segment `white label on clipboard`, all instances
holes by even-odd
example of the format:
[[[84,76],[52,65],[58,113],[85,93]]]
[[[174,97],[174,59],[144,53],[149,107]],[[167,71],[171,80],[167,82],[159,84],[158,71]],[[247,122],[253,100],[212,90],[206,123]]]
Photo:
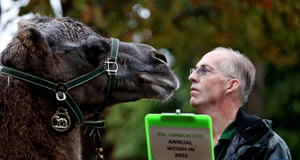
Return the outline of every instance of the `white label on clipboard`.
[[[169,127],[149,127],[150,143],[152,159],[155,160],[212,160],[211,151],[210,132],[208,128],[191,128]]]

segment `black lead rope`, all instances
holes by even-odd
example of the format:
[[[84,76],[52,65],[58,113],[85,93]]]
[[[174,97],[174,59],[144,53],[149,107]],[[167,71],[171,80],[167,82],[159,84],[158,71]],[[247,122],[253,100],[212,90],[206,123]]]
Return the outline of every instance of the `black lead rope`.
[[[103,147],[100,133],[98,128],[95,129],[93,134],[94,134],[95,151],[97,155],[96,156],[97,160],[104,160],[103,151]]]
[[[80,125],[88,126],[84,134],[90,136],[94,136],[97,159],[104,160],[102,143],[100,135],[99,128],[104,128],[103,112],[106,106],[110,104],[116,83],[117,71],[118,70],[117,59],[119,43],[118,39],[111,38],[111,55],[109,59],[102,65],[91,72],[74,79],[66,83],[58,82],[60,83],[54,83],[50,81],[40,78],[31,74],[27,73],[11,68],[0,65],[1,73],[13,77],[50,90],[55,92],[57,100],[61,102],[65,101],[69,108],[78,120]],[[86,82],[98,76],[104,72],[108,72],[109,78],[109,83],[105,100],[98,109],[94,115],[91,121],[84,121],[81,110],[68,92],[69,90]],[[74,122],[72,122],[67,109],[65,109],[60,105],[57,112],[53,116],[51,120],[51,124],[53,129],[58,132],[63,133],[67,133],[72,129],[71,124],[74,125]],[[66,121],[60,121],[64,119]],[[67,126],[68,123],[71,126]]]

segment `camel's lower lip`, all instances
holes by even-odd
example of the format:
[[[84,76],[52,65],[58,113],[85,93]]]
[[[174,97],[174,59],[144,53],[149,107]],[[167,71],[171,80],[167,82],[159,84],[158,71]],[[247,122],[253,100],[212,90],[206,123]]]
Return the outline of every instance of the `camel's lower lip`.
[[[173,82],[163,77],[155,77],[148,75],[150,74],[143,73],[139,76],[144,80],[150,82],[151,82],[151,83],[166,89],[175,91],[176,90],[179,88],[179,84],[177,80],[174,81],[176,82]]]

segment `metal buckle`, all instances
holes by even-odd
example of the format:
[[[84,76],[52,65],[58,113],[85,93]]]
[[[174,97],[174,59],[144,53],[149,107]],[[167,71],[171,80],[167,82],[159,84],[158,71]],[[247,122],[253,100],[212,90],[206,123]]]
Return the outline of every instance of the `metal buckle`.
[[[111,73],[115,73],[117,75],[118,68],[118,64],[116,62],[112,61],[109,60],[111,59],[107,59],[107,61],[105,61],[105,63],[107,66],[107,70],[106,70],[108,73],[108,75],[111,75]]]
[[[60,91],[56,93],[56,97],[58,101],[62,101],[66,100],[66,94],[64,92],[60,92]]]

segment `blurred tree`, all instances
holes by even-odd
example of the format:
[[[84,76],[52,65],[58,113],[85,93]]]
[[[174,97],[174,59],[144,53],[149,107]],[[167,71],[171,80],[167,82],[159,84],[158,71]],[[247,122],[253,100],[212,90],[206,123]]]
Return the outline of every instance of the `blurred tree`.
[[[0,2],[0,25],[1,23],[1,13],[2,13],[1,0]]]
[[[300,121],[297,120],[297,117],[300,117],[300,82],[300,64],[296,67],[277,67],[272,63],[268,63],[266,67],[266,78],[264,83],[265,91],[263,97],[268,99],[265,103],[264,108],[266,116],[273,120],[274,125],[273,127],[277,132],[286,142],[290,148],[291,152],[295,158],[293,159],[298,159],[299,155],[299,147],[298,143],[300,140],[299,134],[300,130]]]
[[[51,7],[50,2],[51,1],[45,0],[41,0],[43,1],[37,0],[30,0],[28,4],[26,6],[22,6],[20,9],[19,14],[20,16],[26,14],[31,13],[29,12],[38,13],[41,15],[45,15],[52,16],[54,15],[54,13]]]
[[[300,1],[273,0],[263,1],[265,0],[254,1],[250,0],[234,1],[227,0],[223,1],[179,0],[166,1],[156,0],[147,1],[129,0],[125,1],[119,0],[61,0],[63,15],[79,20],[95,29],[103,36],[116,37],[123,41],[146,43],[167,52],[170,58],[174,55],[174,60],[171,66],[181,80],[181,87],[170,100],[163,102],[141,100],[141,101],[118,105],[105,111],[105,115],[107,122],[107,127],[104,132],[105,155],[109,155],[106,160],[120,159],[147,159],[144,125],[144,116],[149,113],[173,112],[178,108],[185,112],[195,112],[189,105],[190,82],[188,80],[189,68],[194,66],[204,54],[218,46],[230,47],[247,55],[257,68],[257,79],[248,103],[244,108],[249,113],[274,120],[275,124],[274,128],[276,132],[285,139],[292,152],[293,159],[300,159],[300,149],[297,144],[300,138],[299,131],[300,123],[295,119],[300,113],[299,60],[300,38],[299,21]],[[27,6],[21,8],[19,16],[30,12],[37,12],[42,15],[53,16],[53,11],[48,0],[30,0]],[[95,152],[84,151],[86,154]]]

